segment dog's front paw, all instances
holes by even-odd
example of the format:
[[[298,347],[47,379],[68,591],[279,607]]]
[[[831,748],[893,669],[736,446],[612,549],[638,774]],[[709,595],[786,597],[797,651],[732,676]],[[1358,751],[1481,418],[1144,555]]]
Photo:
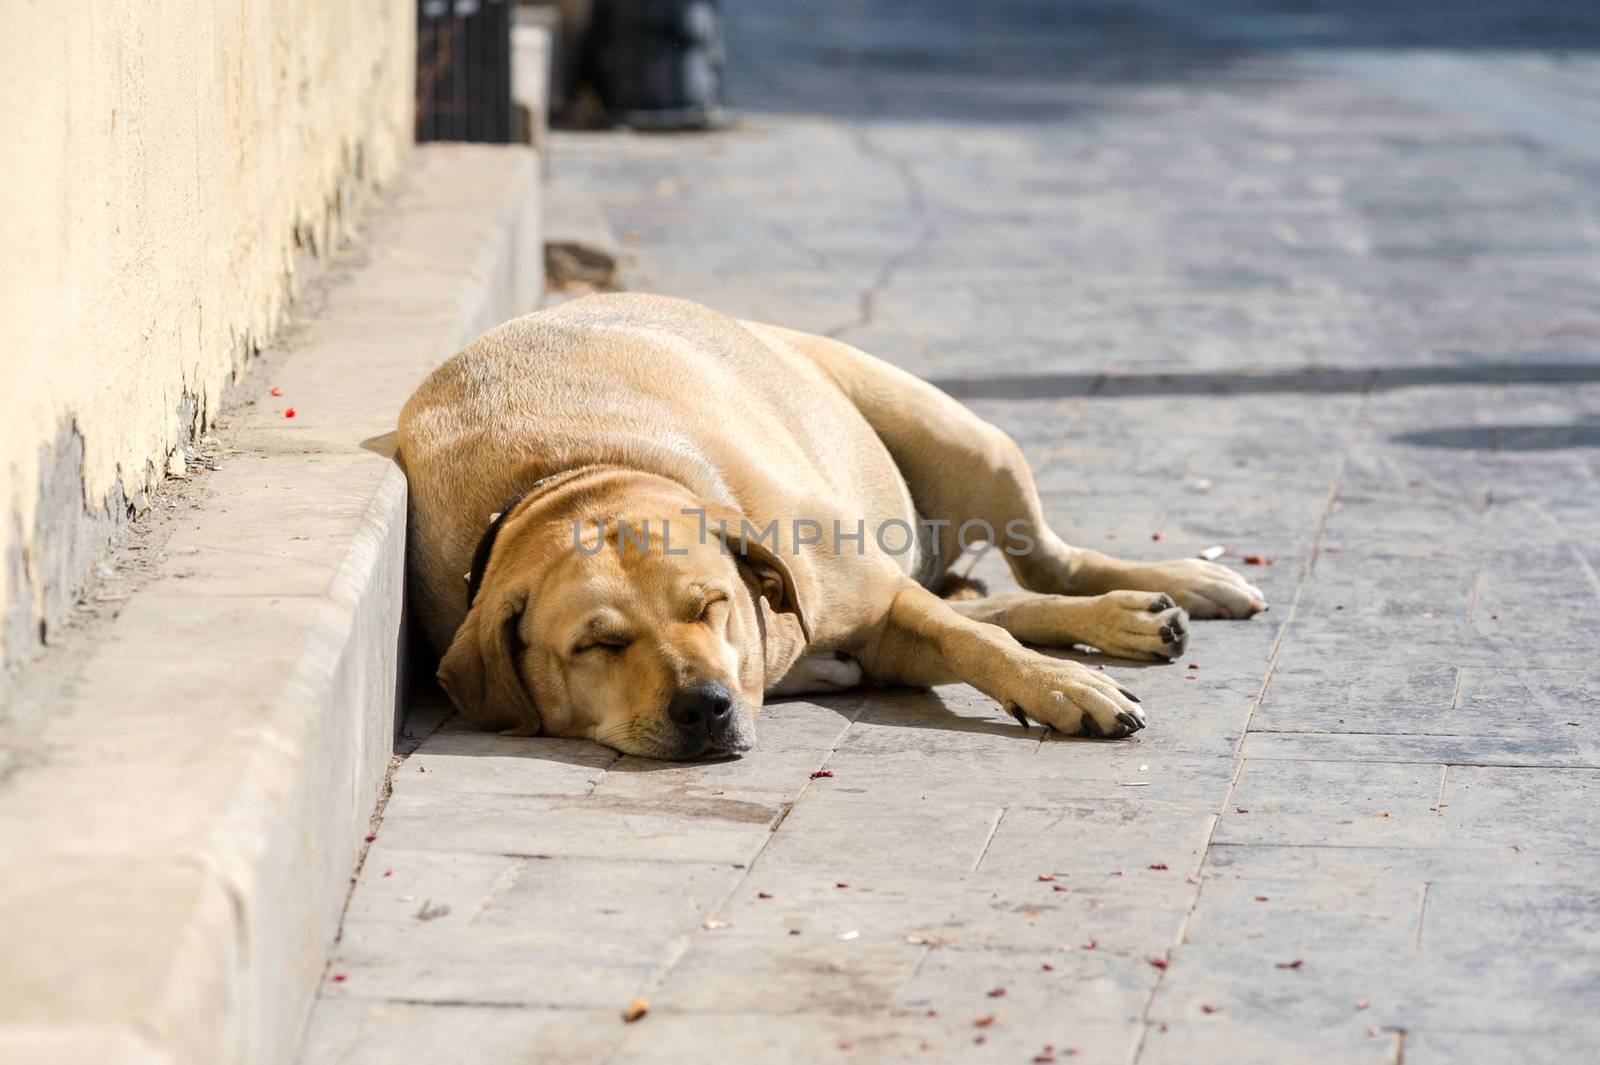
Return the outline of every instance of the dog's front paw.
[[[1135,696],[1100,672],[1076,663],[1041,657],[1038,664],[1025,669],[1003,701],[1006,709],[1024,725],[1031,719],[1064,734],[1119,739],[1143,728],[1147,720]]]
[[[1197,559],[1177,559],[1143,567],[1139,587],[1168,594],[1194,619],[1242,619],[1266,609],[1263,592],[1237,572],[1219,564]]]
[[[1165,592],[1114,591],[1094,598],[1095,638],[1090,642],[1106,655],[1144,661],[1166,661],[1176,659],[1185,652],[1188,642],[1188,614]]]

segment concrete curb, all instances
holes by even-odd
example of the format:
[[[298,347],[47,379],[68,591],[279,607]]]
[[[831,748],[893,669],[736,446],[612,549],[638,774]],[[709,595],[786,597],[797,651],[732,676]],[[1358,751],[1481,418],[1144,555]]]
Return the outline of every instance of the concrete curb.
[[[374,208],[362,244],[342,252],[256,375],[260,393],[283,391],[234,419],[231,460],[204,480],[201,503],[171,538],[160,574],[133,595],[43,729],[41,754],[0,783],[0,911],[7,942],[0,978],[0,1059],[9,1062],[288,1062],[294,1058],[392,751],[402,642],[406,489],[398,467],[360,442],[389,432],[410,389],[440,360],[488,327],[536,307],[543,288],[536,156],[525,148],[433,144],[416,150],[404,174]]]

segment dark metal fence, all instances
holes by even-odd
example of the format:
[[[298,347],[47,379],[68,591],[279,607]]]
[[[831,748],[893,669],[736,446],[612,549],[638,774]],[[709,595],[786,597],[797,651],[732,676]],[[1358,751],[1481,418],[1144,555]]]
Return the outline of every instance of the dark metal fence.
[[[513,0],[418,0],[418,20],[416,107],[416,139],[420,141],[446,141],[511,142],[515,127],[511,80],[510,47]]]

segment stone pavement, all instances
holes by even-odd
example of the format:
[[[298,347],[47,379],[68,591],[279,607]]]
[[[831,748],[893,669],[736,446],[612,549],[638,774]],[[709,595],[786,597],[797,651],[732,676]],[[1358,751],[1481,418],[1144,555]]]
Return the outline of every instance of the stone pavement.
[[[1600,96],[1592,59],[1600,26],[1559,5],[1359,6],[1358,32],[1303,4],[1275,24],[1304,32],[1281,46],[1256,30],[1276,16],[1261,3],[1218,4],[1213,23],[1164,3],[729,3],[739,130],[712,136],[562,135],[554,140],[555,179],[594,189],[636,258],[626,283],[841,337],[936,381],[1014,434],[1034,463],[1050,515],[1068,540],[1137,557],[1185,556],[1217,543],[1272,560],[1250,570],[1274,608],[1253,622],[1199,624],[1185,664],[1106,667],[1142,696],[1152,724],[1127,742],[1074,741],[1023,730],[968,688],[873,692],[773,704],[760,716],[761,749],[733,762],[656,764],[575,742],[506,739],[465,731],[425,701],[355,888],[308,1044],[306,1062],[1066,1061],[1113,1062],[1567,1062],[1591,1058],[1600,1039],[1600,535],[1600,161],[1517,124],[1517,106],[1484,113],[1393,91],[1420,50],[1468,50],[1493,85],[1564,87],[1579,123]],[[1307,62],[1306,50],[1360,48],[1364,65]],[[619,1012],[638,995],[651,1012],[629,1025]]]

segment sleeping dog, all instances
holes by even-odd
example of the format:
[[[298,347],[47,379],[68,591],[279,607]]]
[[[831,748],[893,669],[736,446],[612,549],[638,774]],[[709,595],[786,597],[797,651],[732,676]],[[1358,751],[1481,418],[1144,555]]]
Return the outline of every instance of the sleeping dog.
[[[442,655],[437,677],[464,718],[487,730],[591,739],[631,754],[678,760],[749,749],[764,696],[841,690],[865,681],[924,686],[965,681],[1018,717],[1069,734],[1122,738],[1147,723],[1136,696],[1102,672],[1027,648],[1088,645],[1108,655],[1157,662],[1183,654],[1190,618],[1245,618],[1264,608],[1262,593],[1231,569],[1199,559],[1133,563],[1064,543],[1047,525],[1028,465],[1011,439],[932,386],[839,340],[727,317],[689,301],[633,294],[589,296],[500,325],[445,362],[412,395],[398,422],[399,452],[411,489],[410,545],[414,600],[427,635]],[[1002,552],[1023,592],[981,597],[949,568],[980,543]]]

